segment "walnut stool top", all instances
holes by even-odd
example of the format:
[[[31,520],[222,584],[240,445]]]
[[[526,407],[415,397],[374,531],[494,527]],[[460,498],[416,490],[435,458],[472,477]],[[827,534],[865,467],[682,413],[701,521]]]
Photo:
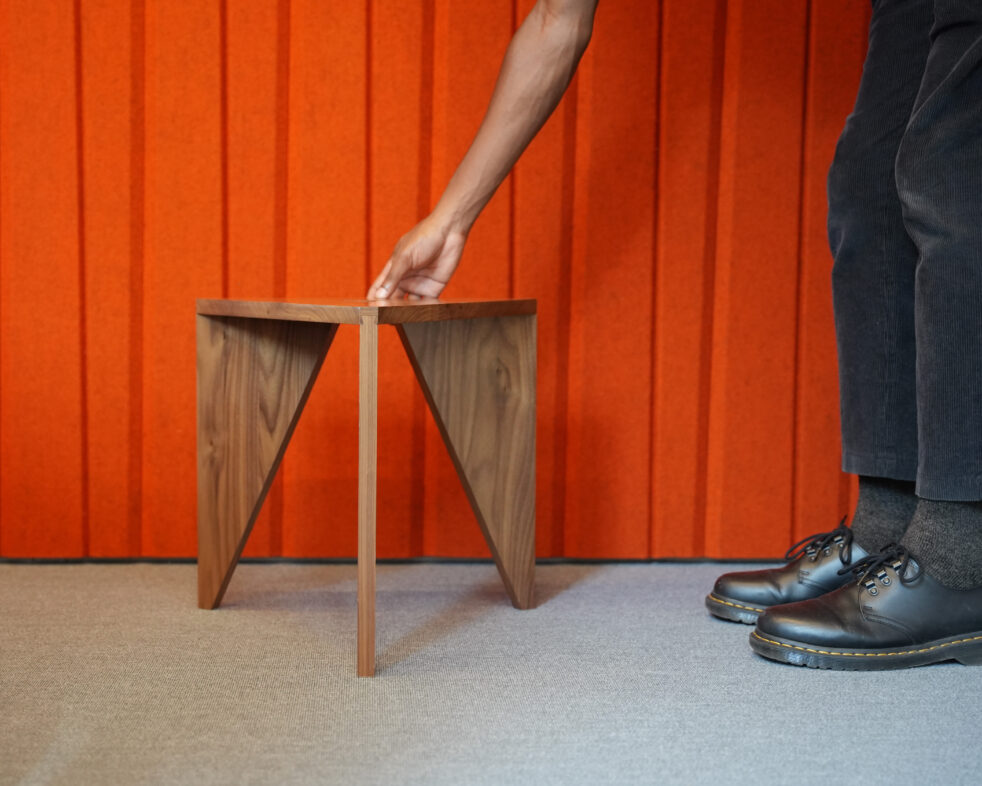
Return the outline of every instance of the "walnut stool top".
[[[531,299],[479,300],[443,300],[430,298],[413,301],[396,299],[388,300],[353,300],[316,298],[302,301],[290,301],[283,299],[257,301],[225,299],[198,299],[196,312],[200,315],[251,318],[341,324],[358,324],[362,316],[376,316],[378,324],[397,324],[480,318],[486,317],[530,315],[536,313],[536,301]]]

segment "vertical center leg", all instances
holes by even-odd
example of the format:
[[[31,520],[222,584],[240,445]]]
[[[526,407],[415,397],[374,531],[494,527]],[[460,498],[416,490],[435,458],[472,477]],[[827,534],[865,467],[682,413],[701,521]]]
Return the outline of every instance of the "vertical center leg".
[[[358,512],[359,525],[358,538],[358,639],[357,666],[358,676],[369,677],[375,674],[375,597],[376,575],[376,482],[377,460],[377,369],[378,335],[377,317],[373,315],[361,315],[359,329],[359,479]]]

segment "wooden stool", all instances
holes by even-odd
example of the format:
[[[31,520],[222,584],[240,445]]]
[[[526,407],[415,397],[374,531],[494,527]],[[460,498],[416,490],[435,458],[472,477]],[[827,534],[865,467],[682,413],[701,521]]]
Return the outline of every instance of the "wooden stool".
[[[215,609],[220,603],[339,324],[359,325],[358,676],[373,676],[375,668],[375,576],[378,324],[395,325],[514,606],[524,610],[532,605],[534,572],[536,301],[357,301],[327,300],[310,303],[197,300],[198,606]]]

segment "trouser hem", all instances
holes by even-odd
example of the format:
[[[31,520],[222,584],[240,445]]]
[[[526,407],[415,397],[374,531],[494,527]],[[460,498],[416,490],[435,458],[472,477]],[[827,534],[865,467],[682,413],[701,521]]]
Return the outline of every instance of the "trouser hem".
[[[917,456],[910,458],[893,455],[874,455],[843,450],[842,469],[846,473],[914,482],[917,478]]]
[[[969,502],[982,501],[982,473],[960,476],[926,477],[924,473],[918,473],[916,493],[919,497],[936,501],[952,501]]]
[[[904,457],[866,454],[849,451],[843,451],[842,470],[847,473],[873,477],[910,481],[916,481],[916,495],[922,498],[937,501],[960,501],[967,502],[982,501],[982,472],[959,475],[944,475],[940,477],[933,473],[918,471],[918,462]]]

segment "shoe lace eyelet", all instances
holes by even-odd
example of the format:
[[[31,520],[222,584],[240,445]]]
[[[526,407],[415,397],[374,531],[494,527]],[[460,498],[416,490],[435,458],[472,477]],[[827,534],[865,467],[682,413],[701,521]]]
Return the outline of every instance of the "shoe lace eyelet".
[[[891,579],[888,577],[884,577],[881,581],[881,583],[885,586],[887,586],[891,584]]]
[[[876,587],[870,587],[868,590],[869,594],[874,596],[878,594],[878,591]]]
[[[825,556],[826,555],[827,556],[831,554],[831,549],[827,547],[826,547],[823,552]]]

